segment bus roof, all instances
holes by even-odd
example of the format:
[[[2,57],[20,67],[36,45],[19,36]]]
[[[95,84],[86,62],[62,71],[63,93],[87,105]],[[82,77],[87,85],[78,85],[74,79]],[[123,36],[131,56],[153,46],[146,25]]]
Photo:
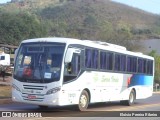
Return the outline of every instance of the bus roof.
[[[30,39],[22,41],[22,43],[33,42],[55,42],[66,43],[70,42],[68,43],[76,43],[81,41],[81,40],[70,38],[64,38],[54,37],[52,38],[40,38]]]
[[[136,52],[128,51],[125,47],[109,43],[105,42],[97,41],[86,40],[82,40],[71,38],[65,38],[53,37],[51,38],[40,38],[30,39],[22,41],[22,43],[35,42],[55,42],[66,43],[67,45],[72,44],[76,44],[85,45],[83,46],[91,47],[99,49],[111,51],[119,53],[123,53],[124,54],[136,56],[146,58],[152,59],[153,60],[154,58],[150,56],[146,55],[144,55],[144,54],[140,52]]]

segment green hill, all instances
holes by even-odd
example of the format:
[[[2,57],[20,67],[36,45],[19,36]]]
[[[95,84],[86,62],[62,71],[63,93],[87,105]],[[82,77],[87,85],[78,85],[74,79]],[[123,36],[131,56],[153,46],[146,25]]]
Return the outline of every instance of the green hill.
[[[128,32],[135,35],[140,32],[142,32],[141,36],[146,36],[146,32],[147,34],[152,32],[152,28],[155,24],[159,17],[155,15],[139,10],[120,4],[112,2],[108,0],[100,1],[102,0],[75,0],[71,2],[67,2],[61,5],[52,7],[52,6],[48,7],[44,9],[40,12],[40,16],[44,19],[49,19],[56,24],[60,25],[58,26],[64,25],[66,29],[67,28],[69,29],[67,33],[73,32],[78,33],[78,37],[87,38],[90,34],[89,39],[96,39],[102,39],[115,39],[114,36],[109,36],[111,35],[110,33],[115,34],[113,33],[118,32],[127,33]],[[49,33],[52,35],[56,35],[54,32],[58,30],[53,30],[54,33]],[[84,35],[86,32],[87,36]],[[104,35],[105,32],[105,37]]]
[[[42,25],[39,29],[43,29],[43,35],[33,35],[30,37],[45,37],[49,36],[66,37],[70,37],[83,39],[100,40],[108,41],[113,43],[122,44],[126,43],[126,41],[133,39],[137,40],[142,39],[154,38],[158,38],[160,33],[160,16],[153,14],[137,9],[121,4],[113,2],[109,0],[52,0],[21,0],[18,2],[14,2],[3,5],[0,6],[1,15],[5,11],[7,15],[8,12],[19,16],[19,14],[26,14],[30,16],[35,18],[35,21],[38,21],[37,24]],[[30,38],[29,34],[29,36],[16,38],[18,42],[17,43],[24,39]]]

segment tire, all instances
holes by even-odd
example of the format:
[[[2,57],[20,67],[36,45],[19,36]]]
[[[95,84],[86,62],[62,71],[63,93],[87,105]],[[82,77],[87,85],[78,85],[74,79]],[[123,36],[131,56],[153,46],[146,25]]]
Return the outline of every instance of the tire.
[[[128,106],[130,106],[134,104],[136,96],[135,95],[135,91],[133,89],[130,93],[128,102],[127,103]]]
[[[78,110],[80,111],[84,111],[88,108],[89,100],[89,96],[87,91],[85,90],[83,90],[81,94],[79,99]]]
[[[136,98],[135,93],[135,92],[136,91],[132,90],[129,95],[129,100],[126,100],[120,101],[121,104],[130,106],[134,104]]]

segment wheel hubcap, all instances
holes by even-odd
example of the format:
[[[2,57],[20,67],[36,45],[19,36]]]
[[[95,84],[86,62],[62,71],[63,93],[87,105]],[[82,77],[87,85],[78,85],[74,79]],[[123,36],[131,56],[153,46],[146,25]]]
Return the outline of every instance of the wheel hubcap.
[[[85,107],[87,103],[87,99],[85,95],[82,95],[80,99],[80,103],[81,107]]]
[[[132,93],[130,96],[130,103],[133,103],[134,101],[134,95]]]

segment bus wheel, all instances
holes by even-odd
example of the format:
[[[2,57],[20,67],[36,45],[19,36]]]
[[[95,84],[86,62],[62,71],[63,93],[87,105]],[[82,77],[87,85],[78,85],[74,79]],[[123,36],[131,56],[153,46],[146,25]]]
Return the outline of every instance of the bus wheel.
[[[130,93],[128,103],[126,103],[130,106],[134,104],[136,96],[135,95],[135,91],[133,89]]]
[[[83,90],[80,96],[79,100],[78,109],[81,111],[85,111],[87,109],[89,102],[89,96],[87,91],[85,90]]]
[[[121,104],[130,106],[133,105],[136,97],[135,95],[135,91],[133,89],[130,93],[129,98],[129,100],[124,100],[120,101]]]
[[[133,105],[136,97],[135,96],[135,91],[133,90],[132,89],[129,96],[129,100],[126,101],[126,105],[130,106]]]

